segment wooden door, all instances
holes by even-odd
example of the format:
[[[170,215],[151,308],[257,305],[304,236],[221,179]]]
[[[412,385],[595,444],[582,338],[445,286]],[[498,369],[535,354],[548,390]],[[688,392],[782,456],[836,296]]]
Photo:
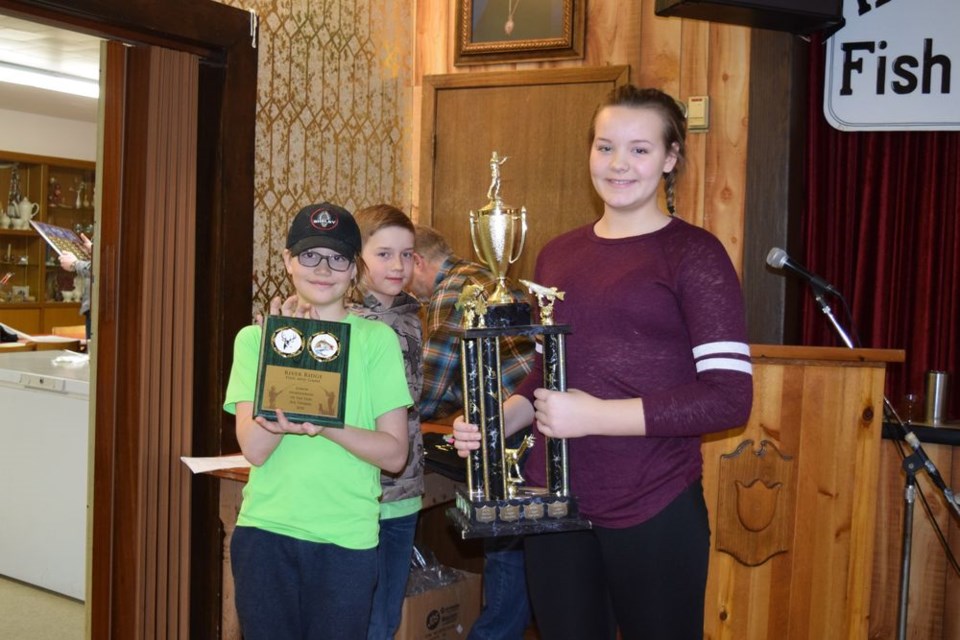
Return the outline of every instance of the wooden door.
[[[566,230],[594,221],[603,210],[589,180],[587,132],[594,109],[608,91],[628,81],[628,66],[424,76],[421,184],[419,222],[430,225],[445,236],[453,249],[462,257],[477,260],[470,237],[468,212],[485,207],[490,179],[490,159],[493,151],[509,158],[501,167],[501,196],[505,205],[527,208],[528,233],[521,257],[508,273],[511,278],[532,278],[537,255],[545,242]]]

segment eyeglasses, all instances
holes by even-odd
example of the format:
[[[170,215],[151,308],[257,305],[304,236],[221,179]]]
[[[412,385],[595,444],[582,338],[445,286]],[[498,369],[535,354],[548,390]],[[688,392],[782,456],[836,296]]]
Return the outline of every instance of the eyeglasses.
[[[333,271],[339,272],[343,272],[349,269],[353,261],[345,256],[338,253],[328,254],[322,254],[317,251],[308,249],[298,254],[297,259],[300,265],[309,268],[314,268],[320,265],[321,262],[326,261],[328,268]]]

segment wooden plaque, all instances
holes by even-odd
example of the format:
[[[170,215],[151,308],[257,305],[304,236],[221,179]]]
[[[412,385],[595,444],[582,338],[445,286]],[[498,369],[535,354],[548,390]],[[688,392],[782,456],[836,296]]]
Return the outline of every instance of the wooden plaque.
[[[281,409],[288,420],[337,427],[344,425],[350,326],[345,323],[279,316],[268,316],[264,323],[253,415],[276,420],[276,410]]]

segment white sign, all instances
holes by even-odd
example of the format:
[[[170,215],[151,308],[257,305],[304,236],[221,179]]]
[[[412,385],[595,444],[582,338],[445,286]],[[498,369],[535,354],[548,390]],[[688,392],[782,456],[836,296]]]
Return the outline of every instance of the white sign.
[[[960,0],[844,0],[845,25],[827,40],[824,100],[824,116],[833,127],[842,130],[960,130]]]

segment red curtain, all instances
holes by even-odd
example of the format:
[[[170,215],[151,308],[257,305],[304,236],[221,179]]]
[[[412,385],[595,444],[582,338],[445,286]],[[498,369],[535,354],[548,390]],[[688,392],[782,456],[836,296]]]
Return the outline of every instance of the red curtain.
[[[838,322],[852,335],[854,326],[862,347],[905,349],[906,363],[888,367],[887,397],[898,407],[907,392],[923,396],[926,370],[951,371],[951,404],[948,417],[959,418],[960,392],[960,132],[842,132],[831,127],[823,117],[824,45],[817,37],[810,45],[808,131],[805,167],[808,200],[801,221],[802,262],[811,271],[825,277],[844,294],[852,313],[852,323],[839,303],[832,306]],[[802,304],[801,341],[808,345],[843,345],[829,321],[811,295]]]

